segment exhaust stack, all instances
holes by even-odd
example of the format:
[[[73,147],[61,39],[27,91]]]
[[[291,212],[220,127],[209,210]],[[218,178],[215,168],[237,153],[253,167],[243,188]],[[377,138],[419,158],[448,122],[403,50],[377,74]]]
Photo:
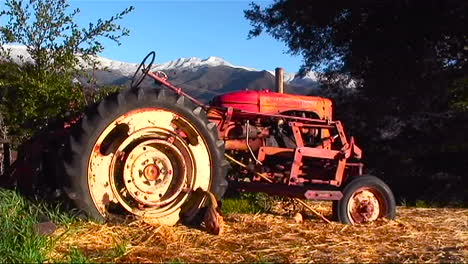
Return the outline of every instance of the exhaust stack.
[[[276,88],[276,92],[280,93],[284,93],[284,69],[282,68],[276,68],[275,71],[275,78]]]

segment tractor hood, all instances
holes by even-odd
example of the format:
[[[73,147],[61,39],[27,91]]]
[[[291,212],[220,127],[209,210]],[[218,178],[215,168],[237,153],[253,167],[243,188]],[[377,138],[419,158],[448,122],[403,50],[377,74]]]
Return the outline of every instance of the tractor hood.
[[[330,99],[319,97],[278,93],[267,90],[246,90],[244,91],[238,91],[224,94],[214,97],[211,103],[213,106],[230,107],[241,110],[251,112],[257,112],[271,114],[278,114],[290,111],[313,112],[321,119],[332,120],[332,102]]]

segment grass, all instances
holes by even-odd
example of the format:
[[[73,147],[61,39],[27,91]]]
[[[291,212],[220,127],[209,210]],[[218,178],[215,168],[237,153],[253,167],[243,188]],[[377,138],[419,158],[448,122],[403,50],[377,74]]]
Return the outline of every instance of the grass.
[[[2,231],[0,235],[0,262],[7,263],[44,262],[46,259],[46,252],[49,245],[47,238],[36,234],[33,229],[34,224],[38,222],[39,213],[37,208],[29,205],[27,201],[15,192],[7,190],[0,190],[0,228]]]
[[[265,194],[261,193],[241,193],[235,196],[229,197],[224,199],[222,205],[222,214],[239,213],[253,214],[260,213],[265,213],[270,211],[272,206],[274,202],[274,198]]]
[[[60,206],[52,206],[42,203],[29,201],[13,190],[0,189],[0,230],[3,230],[0,234],[0,263],[41,263],[48,260],[47,255],[52,249],[56,241],[42,235],[38,234],[34,231],[34,225],[44,220],[48,219],[57,224],[66,226],[76,220],[69,214],[65,213],[60,210]],[[72,252],[69,262],[76,262],[76,252]]]
[[[71,247],[69,251],[68,256],[66,256],[66,261],[70,262],[71,263],[81,263],[79,264],[89,263],[89,262],[88,258],[84,255],[82,251],[75,247]]]
[[[426,208],[468,208],[468,204],[467,202],[462,200],[448,203],[439,201],[429,200],[420,199],[412,200],[408,200],[404,198],[400,198],[398,202],[400,202],[398,204],[404,207]]]
[[[129,246],[127,241],[124,241],[120,242],[113,238],[114,242],[114,245],[112,251],[112,257],[117,258],[123,257],[128,251],[128,246]]]

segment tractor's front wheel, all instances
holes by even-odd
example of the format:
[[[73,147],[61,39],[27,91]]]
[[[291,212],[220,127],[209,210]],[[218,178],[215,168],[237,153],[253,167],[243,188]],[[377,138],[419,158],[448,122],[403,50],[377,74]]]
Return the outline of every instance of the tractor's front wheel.
[[[204,191],[210,191],[220,200],[227,186],[225,178],[226,170],[224,159],[224,146],[222,141],[218,141],[216,126],[207,120],[205,111],[200,107],[196,107],[184,97],[170,94],[163,90],[145,89],[138,88],[110,96],[90,109],[73,132],[70,138],[64,162],[68,183],[65,190],[75,204],[92,218],[103,221],[114,215],[125,213],[138,216],[154,223],[172,225],[178,222],[180,218],[191,219],[204,204]]]
[[[360,176],[353,179],[344,186],[342,199],[333,203],[333,213],[335,218],[340,222],[346,224],[360,224],[374,221],[380,218],[394,219],[396,212],[396,205],[394,196],[388,185],[378,178],[374,176]]]

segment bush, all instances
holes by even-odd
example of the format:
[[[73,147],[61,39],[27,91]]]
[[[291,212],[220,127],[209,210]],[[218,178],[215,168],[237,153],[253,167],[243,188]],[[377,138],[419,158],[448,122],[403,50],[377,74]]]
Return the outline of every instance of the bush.
[[[129,34],[129,30],[115,23],[133,10],[132,6],[106,20],[98,19],[96,23],[89,23],[88,27],[80,28],[74,20],[80,9],[70,10],[67,0],[42,0],[28,1],[6,0],[0,12],[1,23],[0,28],[0,64],[0,121],[1,137],[5,138],[14,135],[21,141],[31,136],[34,131],[39,131],[51,118],[62,118],[70,112],[81,109],[87,102],[84,90],[78,83],[75,78],[84,74],[86,67],[99,68],[100,66],[95,56],[104,50],[102,40],[107,39],[115,42],[120,45],[120,38]],[[8,43],[24,45],[29,56],[29,61],[25,57],[11,58]],[[14,64],[19,60],[19,65]]]

